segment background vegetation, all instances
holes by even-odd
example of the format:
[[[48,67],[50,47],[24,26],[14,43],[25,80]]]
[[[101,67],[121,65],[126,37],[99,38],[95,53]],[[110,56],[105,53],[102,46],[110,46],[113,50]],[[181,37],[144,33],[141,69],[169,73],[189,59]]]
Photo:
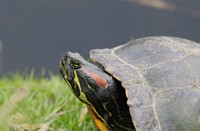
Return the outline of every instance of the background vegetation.
[[[20,131],[24,130],[29,131],[36,130],[45,131],[49,130],[64,131],[82,131],[95,130],[86,108],[82,103],[78,101],[67,86],[63,79],[59,76],[52,74],[51,73],[49,78],[43,77],[43,74],[39,77],[34,77],[34,71],[32,71],[28,77],[26,72],[20,74],[18,73],[14,73],[4,76],[0,78],[0,127],[1,131],[5,131],[9,130],[14,131],[18,130]]]

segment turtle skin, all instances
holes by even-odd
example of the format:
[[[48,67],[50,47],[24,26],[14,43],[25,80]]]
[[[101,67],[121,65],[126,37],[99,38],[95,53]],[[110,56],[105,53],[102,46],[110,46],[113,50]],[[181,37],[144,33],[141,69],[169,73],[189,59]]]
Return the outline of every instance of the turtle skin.
[[[200,46],[198,43],[185,39],[173,37],[160,36],[158,37],[147,37],[134,40],[131,41],[126,44],[110,49],[95,49],[90,51],[90,57],[96,62],[104,68],[106,72],[110,74],[120,81],[122,86],[125,90],[126,95],[128,99],[127,102],[133,123],[137,131],[200,131]]]

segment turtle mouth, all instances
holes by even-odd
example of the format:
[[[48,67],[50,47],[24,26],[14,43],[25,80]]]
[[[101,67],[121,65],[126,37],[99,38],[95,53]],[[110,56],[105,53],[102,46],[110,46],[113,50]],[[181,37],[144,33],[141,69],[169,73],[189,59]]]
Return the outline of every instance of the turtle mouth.
[[[72,81],[73,77],[73,73],[71,72],[73,72],[70,66],[69,67],[69,62],[67,58],[66,54],[61,58],[59,66],[60,72],[64,79],[68,81]]]

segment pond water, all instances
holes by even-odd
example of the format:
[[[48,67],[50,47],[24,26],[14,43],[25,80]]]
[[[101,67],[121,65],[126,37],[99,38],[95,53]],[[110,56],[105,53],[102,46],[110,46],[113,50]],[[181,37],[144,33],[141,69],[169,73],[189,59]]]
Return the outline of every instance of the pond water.
[[[37,74],[43,69],[50,70],[55,73],[58,73],[58,64],[61,57],[66,51],[80,52],[85,58],[89,57],[88,53],[90,49],[110,47],[125,43],[131,39],[148,36],[162,35],[182,37],[199,42],[200,40],[200,0],[168,0],[167,8],[163,8],[166,6],[155,6],[150,4],[142,3],[138,0],[74,0],[4,0],[0,0],[0,75],[2,75],[15,70],[24,70],[24,68],[35,68]]]

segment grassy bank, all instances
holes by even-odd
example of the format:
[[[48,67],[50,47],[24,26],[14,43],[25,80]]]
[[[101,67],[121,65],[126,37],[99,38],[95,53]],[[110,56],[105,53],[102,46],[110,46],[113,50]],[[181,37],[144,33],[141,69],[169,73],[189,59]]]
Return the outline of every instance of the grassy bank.
[[[65,131],[83,131],[94,130],[92,122],[88,114],[85,106],[77,100],[65,83],[63,79],[59,76],[51,74],[49,78],[41,77],[34,77],[34,73],[32,71],[28,76],[28,78],[25,74],[14,73],[0,78],[0,127],[1,131],[13,130],[18,130],[20,131],[25,130],[29,131],[33,130],[48,131],[46,130]]]

